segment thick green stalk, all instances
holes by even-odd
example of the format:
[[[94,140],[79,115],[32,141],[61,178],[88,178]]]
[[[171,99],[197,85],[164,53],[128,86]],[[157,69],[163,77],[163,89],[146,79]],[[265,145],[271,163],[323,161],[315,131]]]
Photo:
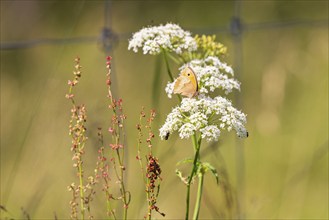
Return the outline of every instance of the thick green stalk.
[[[190,193],[190,186],[188,183],[187,187],[187,191],[186,204],[186,211],[185,220],[188,220],[189,216],[189,207]]]
[[[197,169],[197,163],[200,157],[199,152],[201,144],[201,136],[199,140],[197,140],[197,137],[195,133],[192,137],[193,147],[194,145],[195,154],[193,163],[193,167],[190,175],[188,179],[187,188],[186,206],[186,212],[185,219],[188,220],[189,218],[189,212],[190,194],[190,188],[193,177],[194,176]]]
[[[193,217],[194,220],[197,220],[199,215],[201,201],[202,195],[203,184],[204,178],[204,174],[201,170],[201,173],[199,175],[199,179],[197,195],[197,199],[195,205]]]

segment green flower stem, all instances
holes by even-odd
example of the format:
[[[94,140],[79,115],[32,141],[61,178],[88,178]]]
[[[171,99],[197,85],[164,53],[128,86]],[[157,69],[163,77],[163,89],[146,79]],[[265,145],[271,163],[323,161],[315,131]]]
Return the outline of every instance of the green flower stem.
[[[179,60],[169,53],[166,53],[168,57],[172,60],[178,65],[182,63],[182,62],[179,61]]]
[[[163,50],[164,60],[165,58],[165,63],[167,68],[167,72],[172,83],[174,80],[174,79],[172,75],[172,73],[170,69],[169,61],[168,60],[168,56],[166,50],[163,49],[162,52]]]
[[[186,211],[185,220],[188,220],[189,216],[189,207],[190,193],[190,184],[187,185],[187,189],[186,204]]]
[[[188,179],[187,188],[186,207],[186,212],[185,219],[188,220],[189,218],[189,212],[190,194],[190,188],[192,180],[197,170],[198,166],[198,162],[200,159],[199,150],[200,152],[201,142],[201,136],[197,141],[197,136],[195,133],[192,137],[193,147],[194,145],[195,154],[193,163],[193,167],[190,175]],[[200,204],[198,204],[198,207],[196,207],[199,211]],[[199,194],[199,189],[198,191],[198,196]],[[201,197],[201,192],[200,194],[200,199]],[[202,186],[201,187],[202,189]]]
[[[203,184],[204,178],[204,174],[201,170],[201,173],[199,175],[199,181],[198,185],[197,198],[194,210],[193,219],[197,220],[199,215],[201,201],[202,195]]]
[[[172,73],[170,69],[170,67],[168,59],[168,55],[169,55],[166,51],[165,49],[162,49],[166,65],[167,71],[168,74],[171,81],[172,82],[174,82],[174,77],[173,79]],[[182,97],[178,94],[177,96],[179,100],[180,103],[182,101]]]
[[[192,137],[192,141],[195,153],[196,153],[197,149],[198,151],[198,145],[197,136],[195,133]]]

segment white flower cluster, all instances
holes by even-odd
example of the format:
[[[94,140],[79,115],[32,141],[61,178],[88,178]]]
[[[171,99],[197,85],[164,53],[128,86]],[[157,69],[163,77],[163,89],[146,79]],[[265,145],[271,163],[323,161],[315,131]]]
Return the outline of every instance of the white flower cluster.
[[[207,94],[213,91],[218,88],[224,90],[225,94],[231,93],[233,89],[240,90],[240,82],[239,82],[233,78],[229,78],[234,76],[233,69],[224,62],[220,61],[217,57],[210,56],[202,60],[197,59],[193,60],[179,69],[184,69],[186,65],[192,68],[195,73],[196,74],[199,86],[199,94]],[[168,83],[165,90],[169,98],[172,98],[173,89],[175,82]]]
[[[160,129],[160,138],[165,139],[170,134],[178,130],[180,138],[188,138],[193,135],[197,131],[201,132],[201,137],[206,139],[208,141],[217,141],[221,130],[225,130],[229,131],[233,129],[235,130],[238,136],[242,138],[247,137],[248,133],[244,125],[246,122],[246,115],[233,107],[230,101],[220,96],[213,98],[202,96],[198,99],[192,98],[184,98],[182,101],[180,106],[174,108],[170,114],[168,115],[165,124]]]
[[[187,66],[191,67],[196,75],[198,83],[198,96],[191,98],[184,98],[178,107],[173,108],[172,112],[168,115],[164,125],[160,129],[160,138],[165,139],[176,130],[179,134],[180,138],[188,138],[199,132],[202,138],[208,141],[217,140],[223,130],[235,130],[238,136],[242,138],[248,136],[247,130],[244,126],[246,122],[246,115],[232,106],[230,101],[220,96],[212,98],[208,95],[217,89],[221,89],[227,94],[231,92],[235,89],[240,90],[240,82],[234,79],[234,73],[231,67],[217,57],[213,56],[209,56],[203,59],[195,59],[184,65],[179,69],[181,70]],[[196,40],[191,36],[190,32],[183,30],[179,25],[168,23],[169,24],[144,28],[133,34],[133,36],[129,41],[128,50],[132,50],[135,52],[142,50],[144,54],[158,55],[163,50],[181,55],[185,51],[189,52],[196,51],[198,46]],[[174,89],[175,81],[167,84],[165,91],[171,99]]]
[[[142,48],[144,54],[156,55],[160,53],[162,48],[168,51],[173,52],[180,54],[185,50],[189,51],[193,51],[197,49],[197,44],[193,37],[192,38],[190,32],[184,31],[179,25],[168,23],[169,24],[150,27],[144,28],[137,32],[133,34],[133,38],[129,40],[128,50],[133,50],[134,52],[138,52],[138,48]]]

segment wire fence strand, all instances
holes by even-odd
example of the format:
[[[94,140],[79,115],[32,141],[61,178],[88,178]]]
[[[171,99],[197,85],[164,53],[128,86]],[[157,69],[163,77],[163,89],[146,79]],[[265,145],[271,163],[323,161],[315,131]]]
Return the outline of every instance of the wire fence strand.
[[[16,50],[29,48],[36,47],[42,45],[74,44],[81,44],[94,43],[101,42],[104,47],[104,49],[109,48],[117,41],[125,41],[131,37],[132,32],[122,33],[116,33],[113,29],[109,28],[111,26],[104,25],[102,32],[95,36],[88,36],[65,38],[43,38],[32,40],[26,40],[10,42],[0,42],[0,50]],[[240,31],[245,32],[266,30],[271,29],[300,27],[323,28],[328,28],[328,20],[297,20],[291,21],[273,22],[251,23],[242,23],[240,17],[233,16],[235,19],[239,20],[242,27]],[[224,26],[204,28],[188,28],[192,33],[201,34],[214,34],[223,33],[232,34],[232,27],[230,25]]]

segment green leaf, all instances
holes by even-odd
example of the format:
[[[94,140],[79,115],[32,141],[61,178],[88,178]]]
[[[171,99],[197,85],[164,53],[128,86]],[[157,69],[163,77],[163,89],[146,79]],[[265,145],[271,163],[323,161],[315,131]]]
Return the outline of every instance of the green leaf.
[[[190,158],[186,158],[182,160],[181,160],[176,163],[176,167],[177,166],[182,164],[191,163],[193,164],[194,160]]]
[[[216,169],[209,163],[205,162],[206,163],[202,163],[203,172],[205,173],[209,170],[210,170],[216,179],[216,183],[219,184],[219,177]]]

